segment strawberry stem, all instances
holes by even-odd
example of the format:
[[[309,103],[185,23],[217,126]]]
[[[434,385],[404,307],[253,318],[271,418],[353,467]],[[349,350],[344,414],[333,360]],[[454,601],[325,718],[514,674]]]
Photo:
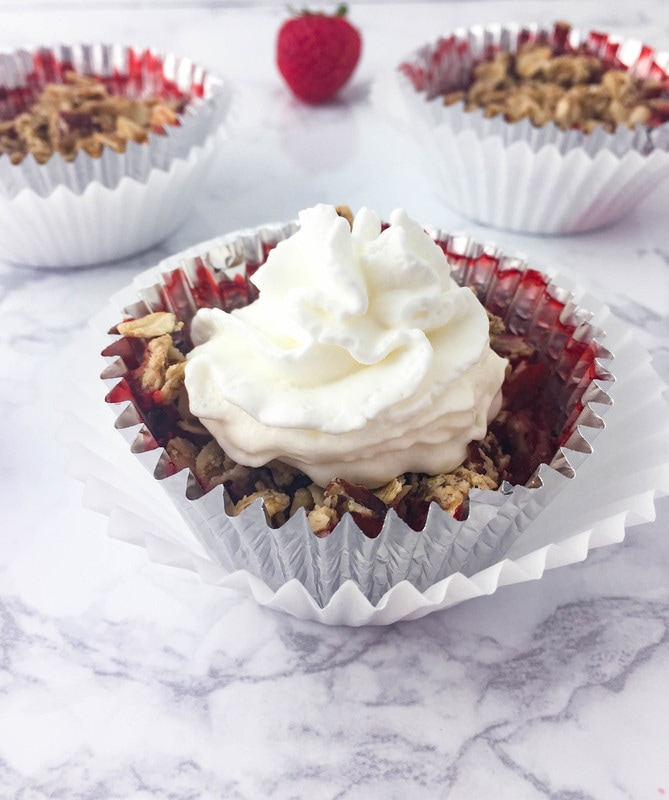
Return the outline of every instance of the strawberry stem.
[[[313,11],[307,8],[297,9],[289,4],[286,8],[288,12],[291,16],[328,16],[322,11]],[[348,12],[348,7],[347,3],[340,3],[337,7],[332,15],[334,17],[345,17]]]

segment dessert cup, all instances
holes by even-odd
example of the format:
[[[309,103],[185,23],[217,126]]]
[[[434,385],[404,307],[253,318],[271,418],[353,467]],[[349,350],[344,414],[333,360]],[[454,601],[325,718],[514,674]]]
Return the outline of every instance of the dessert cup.
[[[560,34],[560,26],[500,24],[459,29],[406,55],[394,73],[379,77],[373,89],[373,100],[380,113],[388,114],[419,144],[427,175],[441,200],[458,213],[484,225],[535,234],[568,234],[610,225],[631,211],[669,176],[669,123],[617,127],[612,133],[600,128],[589,134],[577,128],[562,130],[552,121],[538,128],[527,119],[508,123],[502,114],[487,118],[482,109],[465,112],[463,103],[444,105],[442,95],[468,86],[476,63],[501,50],[515,53],[522,44],[544,36],[552,44]],[[615,60],[641,79],[652,75],[668,89],[669,55],[636,42],[604,34],[570,29],[568,42],[575,49],[582,45],[602,59]]]
[[[25,108],[26,96],[35,97],[45,85],[61,82],[66,71],[98,77],[112,92],[138,98],[158,96],[185,99],[186,105],[177,125],[164,125],[164,134],[150,132],[147,143],[128,142],[124,153],[105,147],[98,159],[81,152],[69,163],[57,153],[41,164],[30,154],[16,165],[6,156],[0,156],[0,213],[4,222],[0,231],[0,258],[20,266],[56,268],[85,266],[121,259],[158,243],[181,225],[191,209],[193,198],[215,153],[217,141],[230,104],[228,84],[188,59],[150,50],[142,51],[124,45],[95,45],[62,45],[0,54],[1,119],[10,119]]]
[[[433,229],[429,233],[446,248],[454,279],[475,289],[486,306],[506,319],[507,325],[542,347],[550,369],[551,394],[560,404],[561,444],[550,463],[542,464],[526,485],[472,492],[467,517],[457,521],[433,504],[424,529],[417,533],[389,511],[380,536],[368,539],[348,515],[325,539],[314,536],[303,514],[297,514],[279,529],[269,528],[259,502],[237,516],[228,516],[223,487],[204,493],[187,469],[175,473],[164,449],[156,443],[134,401],[121,390],[127,368],[119,356],[109,357],[100,386],[87,388],[98,398],[74,411],[63,437],[73,443],[73,472],[87,481],[87,504],[110,515],[113,535],[144,543],[156,560],[196,569],[208,581],[249,592],[263,603],[294,614],[333,624],[380,624],[417,617],[515,581],[540,576],[545,568],[585,557],[589,547],[621,539],[625,526],[609,529],[609,512],[614,508],[643,517],[649,494],[667,487],[662,449],[669,437],[663,386],[643,355],[607,311],[576,287],[570,288],[489,247]],[[172,309],[188,323],[203,295],[202,286],[225,285],[263,261],[269,248],[295,230],[294,222],[241,232],[204,243],[142,274],[92,321],[102,349],[109,330],[124,316],[140,316],[151,310]],[[659,436],[632,492],[619,486],[631,463],[639,465],[639,441],[647,448],[651,426]],[[611,354],[602,344],[604,327],[630,377],[621,388],[610,372]],[[606,480],[601,475],[607,456],[596,458],[601,441],[605,453],[620,447],[628,461],[623,471],[608,467]],[[632,400],[634,381],[642,376],[652,384],[641,413]],[[617,437],[602,428],[611,415],[620,421]],[[104,393],[117,418],[114,432],[110,416],[104,423]],[[623,399],[622,407],[609,407],[616,390]],[[635,432],[631,439],[621,432],[623,426]],[[101,451],[95,441],[109,441]]]

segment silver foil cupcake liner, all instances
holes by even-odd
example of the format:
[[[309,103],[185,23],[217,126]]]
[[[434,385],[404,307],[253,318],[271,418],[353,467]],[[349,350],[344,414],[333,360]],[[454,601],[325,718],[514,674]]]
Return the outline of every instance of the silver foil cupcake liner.
[[[482,109],[465,111],[462,103],[444,106],[441,95],[467,87],[476,63],[499,51],[515,52],[524,43],[542,37],[554,43],[561,28],[509,23],[459,29],[410,53],[388,80],[380,79],[375,86],[375,104],[400,121],[419,140],[429,176],[436,181],[437,194],[453,209],[485,225],[533,233],[567,233],[591,229],[615,222],[639,203],[669,175],[669,121],[655,126],[618,127],[613,133],[600,129],[588,134],[579,129],[561,130],[552,122],[537,128],[527,118],[509,124],[501,114],[487,118]],[[638,41],[621,39],[607,34],[570,29],[568,42],[575,48],[584,45],[599,58],[614,59],[641,79],[653,76],[668,85],[669,53],[655,51]]]
[[[428,233],[444,247],[456,282],[473,287],[486,307],[504,319],[510,332],[520,334],[540,350],[549,374],[550,392],[559,421],[561,443],[550,463],[541,465],[525,486],[503,484],[498,491],[471,491],[467,518],[456,520],[433,503],[422,531],[415,531],[389,510],[381,532],[375,539],[366,537],[347,513],[331,534],[321,539],[313,534],[302,509],[278,529],[268,527],[260,500],[237,516],[229,516],[225,489],[220,486],[205,494],[188,469],[175,474],[168,455],[157,444],[131,397],[118,401],[114,392],[128,370],[122,358],[110,357],[102,377],[109,385],[108,401],[117,416],[116,424],[134,452],[150,469],[211,560],[228,572],[243,570],[263,581],[274,592],[291,580],[299,581],[318,605],[324,607],[343,584],[352,581],[373,605],[392,587],[405,580],[420,592],[456,572],[470,576],[499,561],[533,520],[537,518],[564,487],[577,479],[579,466],[592,452],[592,441],[604,425],[602,415],[611,401],[606,390],[614,378],[607,367],[612,357],[602,344],[603,332],[590,324],[591,315],[575,303],[570,293],[554,285],[547,276],[528,267],[521,259],[505,256],[492,246],[482,246],[463,236],[449,236],[435,228]],[[234,234],[216,243],[209,243],[161,275],[158,283],[138,288],[137,301],[118,312],[134,318],[156,310],[173,310],[187,327],[198,307],[212,302],[211,286],[230,286],[246,277],[246,270],[263,262],[269,249],[296,229],[294,222]]]

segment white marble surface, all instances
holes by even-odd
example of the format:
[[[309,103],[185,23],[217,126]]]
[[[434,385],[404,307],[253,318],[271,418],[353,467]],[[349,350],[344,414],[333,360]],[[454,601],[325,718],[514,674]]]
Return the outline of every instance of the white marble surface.
[[[656,522],[631,527],[624,543],[593,552],[586,561],[420,620],[377,629],[328,628],[271,612],[234,593],[203,585],[190,573],[150,563],[144,551],[107,538],[106,520],[82,507],[81,486],[65,474],[66,452],[56,437],[63,401],[77,403],[69,387],[78,356],[87,350],[86,320],[138,272],[174,251],[228,230],[294,216],[298,209],[317,201],[368,205],[384,214],[401,204],[417,219],[498,243],[506,252],[524,252],[535,266],[569,274],[614,308],[655,356],[657,369],[669,381],[669,185],[655,192],[630,218],[607,230],[565,238],[538,238],[482,229],[437,204],[410,143],[371,114],[365,99],[371,79],[416,45],[453,26],[483,21],[567,18],[575,24],[613,30],[669,50],[669,7],[661,0],[641,0],[624,8],[604,1],[489,2],[357,4],[352,15],[365,35],[364,57],[350,90],[334,106],[310,110],[290,100],[273,67],[273,40],[283,15],[281,4],[179,9],[126,4],[121,12],[99,3],[86,12],[55,3],[33,15],[30,3],[0,9],[3,47],[58,41],[111,40],[151,45],[189,55],[232,79],[239,93],[235,127],[185,226],[155,251],[112,265],[81,271],[33,271],[0,264],[0,631],[0,797],[19,800],[240,799],[387,800],[417,798],[533,800],[664,800],[669,794],[669,501],[658,500]]]

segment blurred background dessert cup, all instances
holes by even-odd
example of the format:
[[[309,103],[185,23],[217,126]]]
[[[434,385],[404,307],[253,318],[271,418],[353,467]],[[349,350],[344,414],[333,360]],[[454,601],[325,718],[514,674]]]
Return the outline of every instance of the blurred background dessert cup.
[[[184,221],[220,142],[231,99],[229,84],[188,58],[116,44],[65,44],[0,53],[0,213],[4,222],[0,231],[0,258],[20,266],[52,268],[80,267],[118,260],[151,247],[173,233]]]
[[[575,30],[564,24],[509,24],[483,25],[447,32],[404,57],[392,74],[380,76],[373,89],[373,100],[380,112],[390,115],[419,145],[428,175],[439,198],[453,210],[476,222],[498,228],[536,234],[568,234],[613,224],[632,210],[669,176],[669,55],[644,44],[604,33]]]

